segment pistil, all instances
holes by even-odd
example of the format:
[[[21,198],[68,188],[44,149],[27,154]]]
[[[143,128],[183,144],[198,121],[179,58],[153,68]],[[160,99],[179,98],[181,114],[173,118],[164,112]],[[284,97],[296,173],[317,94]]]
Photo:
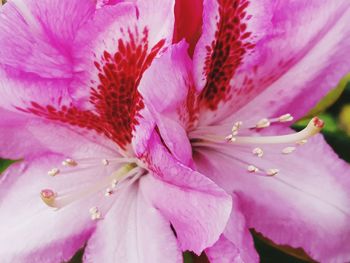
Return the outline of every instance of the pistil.
[[[319,133],[324,126],[324,122],[318,118],[314,117],[303,130],[297,133],[279,136],[255,136],[257,137],[249,136],[240,136],[232,137],[231,142],[237,144],[279,144],[296,143],[300,141],[306,140],[311,137]]]

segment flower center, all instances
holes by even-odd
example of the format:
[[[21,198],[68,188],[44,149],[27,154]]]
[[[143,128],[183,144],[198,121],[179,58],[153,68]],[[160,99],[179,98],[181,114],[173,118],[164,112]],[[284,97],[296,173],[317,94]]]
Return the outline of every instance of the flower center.
[[[145,173],[145,169],[142,164],[135,158],[96,159],[89,159],[75,160],[68,158],[63,161],[60,168],[55,167],[48,171],[48,175],[57,178],[62,177],[63,180],[74,186],[74,190],[69,190],[63,189],[59,191],[49,188],[41,190],[40,195],[41,199],[47,206],[60,209],[80,200],[96,195],[99,199],[108,198],[117,193],[122,187],[126,187],[134,182]],[[101,209],[97,206],[92,206],[89,210],[90,215],[92,220],[96,220],[102,217]],[[85,171],[91,178],[81,178],[85,181],[76,187],[76,184],[72,182],[72,176],[84,175]],[[101,179],[97,173],[102,171],[103,175]],[[103,208],[103,203],[99,205]]]
[[[235,159],[246,166],[249,173],[256,173],[271,176],[277,175],[279,173],[279,169],[275,168],[263,168],[252,164],[246,160],[252,158],[242,157],[242,153],[247,153],[247,148],[251,155],[262,158],[266,151],[262,148],[266,147],[269,151],[279,149],[279,154],[287,155],[292,153],[300,146],[306,143],[309,138],[319,133],[324,126],[324,122],[317,117],[312,118],[304,129],[299,132],[291,134],[276,136],[260,136],[256,134],[248,136],[239,136],[240,133],[248,135],[255,131],[255,132],[269,127],[273,124],[288,122],[293,120],[293,118],[289,113],[276,118],[269,119],[265,118],[253,124],[246,124],[241,121],[235,122],[231,129],[231,133],[227,136],[219,135],[215,134],[215,131],[222,130],[223,126],[219,126],[199,127],[195,130],[190,132],[189,135],[192,146],[196,148],[211,148],[226,154],[229,153],[231,158]],[[235,149],[233,149],[228,145],[235,145]]]

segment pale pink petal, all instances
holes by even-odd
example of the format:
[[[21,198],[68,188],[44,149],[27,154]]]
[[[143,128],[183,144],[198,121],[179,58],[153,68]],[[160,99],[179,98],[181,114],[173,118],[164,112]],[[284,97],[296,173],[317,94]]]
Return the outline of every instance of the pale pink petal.
[[[43,77],[64,78],[68,78],[72,76],[72,53],[73,41],[79,29],[91,16],[95,10],[96,1],[90,0],[83,1],[75,0],[44,0],[39,2],[34,0],[14,0],[9,2],[1,9],[0,24],[0,29],[1,33],[0,40],[0,64],[14,68],[19,71],[29,73],[33,73]]]
[[[0,207],[1,211],[0,228],[1,232],[0,239],[0,257],[3,262],[57,262],[68,261],[79,248],[83,247],[93,230],[95,223],[90,218],[88,202],[84,201],[79,201],[71,205],[58,210],[50,208],[44,204],[40,197],[40,191],[50,185],[54,179],[47,175],[47,171],[60,159],[55,156],[47,156],[28,163],[22,163],[11,166],[1,179],[0,190]],[[66,180],[65,184],[59,183],[67,188],[72,181]]]
[[[98,226],[87,244],[84,257],[84,262],[117,262],[134,263],[143,262],[147,263],[160,262],[182,262],[182,255],[180,251],[174,234],[168,221],[163,218],[159,211],[155,209],[140,190],[145,179],[141,179],[141,183],[136,183],[124,189],[119,192],[111,209]]]
[[[283,146],[278,150],[278,146],[264,148],[264,156],[260,158],[252,154],[252,149],[231,145],[221,152],[201,149],[195,155],[195,160],[199,171],[207,175],[228,192],[237,194],[242,204],[242,210],[247,220],[247,225],[279,244],[289,245],[296,248],[301,247],[314,259],[323,262],[346,262],[350,260],[350,230],[348,226],[350,215],[350,196],[349,192],[350,180],[350,167],[336,156],[319,135],[312,139],[305,145],[298,147],[294,153],[288,154],[282,154]],[[261,173],[248,173],[248,165],[254,165],[260,169]],[[271,168],[280,169],[276,176],[267,176],[266,171]]]
[[[149,169],[153,171],[155,177],[149,177],[145,179],[142,188],[146,196],[150,198],[152,202],[171,223],[175,230],[180,246],[182,250],[190,250],[199,255],[205,248],[214,244],[218,239],[225,227],[231,210],[231,199],[223,190],[219,188],[211,181],[199,173],[192,170],[174,159],[160,143],[158,138],[152,137],[148,149],[149,153],[146,158]]]

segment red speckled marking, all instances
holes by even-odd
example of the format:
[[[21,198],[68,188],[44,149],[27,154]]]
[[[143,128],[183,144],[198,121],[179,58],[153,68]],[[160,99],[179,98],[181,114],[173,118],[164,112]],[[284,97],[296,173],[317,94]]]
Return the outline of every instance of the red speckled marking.
[[[79,109],[75,106],[63,107],[56,109],[49,105],[45,107],[33,102],[28,111],[51,120],[58,121],[83,128],[94,130],[99,133],[103,134],[115,141],[121,148],[125,149],[126,145],[130,143],[132,139],[132,132],[138,123],[136,117],[139,117],[139,112],[144,106],[141,96],[137,89],[141,77],[143,73],[150,65],[152,61],[164,44],[165,40],[159,41],[149,52],[148,41],[148,31],[145,27],[141,38],[137,30],[133,34],[129,29],[128,33],[129,39],[126,41],[119,38],[117,50],[115,54],[111,54],[106,51],[101,55],[101,61],[94,63],[98,71],[98,76],[99,82],[96,87],[91,87],[90,98],[90,102],[96,107],[94,112]]]
[[[188,129],[192,128],[196,123],[198,119],[198,108],[197,93],[194,86],[192,85],[189,89],[187,97],[186,105],[188,116]]]
[[[230,81],[234,75],[236,70],[241,63],[246,52],[254,47],[254,45],[246,40],[251,36],[251,32],[247,32],[247,26],[244,22],[244,20],[247,16],[246,9],[250,2],[246,0],[218,0],[219,8],[219,14],[220,18],[217,24],[217,30],[215,34],[215,38],[212,42],[210,46],[207,46],[207,56],[205,61],[204,70],[207,80],[206,84],[200,96],[201,102],[211,110],[216,110],[220,101],[226,100],[230,89]]]

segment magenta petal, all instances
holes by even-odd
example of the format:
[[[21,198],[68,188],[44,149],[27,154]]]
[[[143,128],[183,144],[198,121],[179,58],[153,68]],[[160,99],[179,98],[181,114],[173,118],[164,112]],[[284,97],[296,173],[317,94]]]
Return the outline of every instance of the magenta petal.
[[[243,213],[247,219],[248,226],[258,231],[278,244],[289,245],[296,248],[301,247],[315,260],[323,262],[346,262],[350,260],[350,230],[348,224],[350,217],[350,167],[337,157],[323,140],[321,136],[317,136],[299,148],[294,153],[287,155],[281,154],[281,148],[277,153],[274,148],[265,147],[265,153],[262,159],[251,154],[249,148],[242,151],[230,145],[223,153],[211,151],[200,151],[196,156],[195,160],[199,170],[211,178],[230,193],[235,192],[241,201]],[[249,173],[246,168],[250,163],[263,168],[279,168],[279,173],[273,177]]]
[[[145,127],[150,125],[149,121],[153,119],[153,125],[157,126],[164,142],[175,157],[186,165],[192,164],[192,150],[183,125],[185,125],[184,120],[188,118],[188,113],[184,112],[177,112],[181,107],[186,99],[191,81],[190,73],[192,64],[188,56],[187,51],[188,45],[183,41],[178,44],[171,46],[168,50],[163,53],[161,57],[156,59],[150,67],[145,73],[141,81],[139,90],[149,111],[149,113],[140,120],[140,127],[137,128],[138,133],[145,133],[142,131],[148,129]]]
[[[225,263],[238,262],[236,263],[245,262],[259,262],[259,256],[255,250],[253,240],[251,235],[246,224],[244,216],[240,210],[239,203],[236,196],[234,194],[233,199],[233,208],[231,214],[230,220],[229,220],[225,230],[218,241],[211,247],[205,250],[206,254],[208,257],[211,263]]]
[[[285,71],[272,79],[264,92],[263,92],[235,114],[244,118],[249,115],[263,118],[264,117],[276,116],[286,113],[290,113],[294,115],[295,119],[301,118],[331,89],[337,86],[338,82],[343,76],[349,72],[349,66],[350,61],[349,57],[343,54],[350,52],[349,38],[350,40],[350,31],[347,26],[349,22],[350,7],[348,1],[331,1],[332,4],[320,3],[316,2],[313,13],[318,16],[310,22],[303,22],[303,27],[300,31],[304,39],[305,25],[311,30],[312,27],[316,28],[321,26],[323,28],[318,30],[312,29],[314,32],[318,32],[301,51],[300,55],[292,59],[290,68],[287,65]],[[291,33],[299,28],[297,26],[294,30],[282,37],[274,37],[264,45],[264,49],[269,45],[277,51],[279,46],[285,45],[286,40],[291,43],[297,37]],[[270,58],[273,54],[270,54],[268,59],[266,59],[266,64],[273,65]],[[283,59],[284,63],[289,64],[283,57],[276,56],[276,58]],[[295,14],[300,15],[300,9],[295,9]],[[289,52],[290,57],[294,52],[292,48]],[[316,21],[322,19],[323,23],[319,21],[316,25]],[[331,9],[324,12],[324,8]],[[310,13],[307,8],[304,12]],[[289,9],[284,12],[291,13]]]
[[[13,159],[13,160],[31,156],[38,154],[43,150],[39,143],[27,129],[26,127],[30,120],[26,116],[8,111],[0,108],[0,114],[1,118],[0,123],[0,132],[1,136],[0,145],[0,157],[4,158]]]
[[[36,74],[43,77],[52,77],[57,78],[72,76],[72,68],[71,53],[74,39],[78,30],[91,15],[95,10],[96,1],[90,0],[83,1],[75,0],[43,0],[39,2],[34,0],[15,0],[9,2],[1,8],[0,25],[1,36],[0,37],[0,63],[4,65],[12,67],[20,71]]]
[[[250,2],[247,8],[247,17],[252,17],[247,24],[246,31],[252,33],[249,37],[243,40],[254,44],[254,47],[243,55],[242,59],[235,61],[239,64],[230,84],[226,83],[225,87],[230,86],[230,92],[226,93],[227,102],[221,98],[222,104],[217,108],[220,114],[213,114],[209,110],[206,114],[211,115],[210,119],[212,123],[221,121],[234,113],[242,119],[253,115],[259,118],[270,117],[275,114],[291,113],[295,114],[297,118],[301,117],[313,107],[331,88],[335,87],[340,78],[348,72],[349,57],[342,55],[349,51],[349,15],[350,9],[349,2],[345,0],[335,1],[329,0],[322,3],[316,0],[306,1],[301,0],[293,1],[286,0],[278,3],[271,1]],[[216,27],[213,19],[206,19],[204,14],[203,35],[197,46],[194,58],[196,82],[202,88],[205,84],[205,63],[207,52],[205,48],[213,38]],[[209,1],[203,13],[212,18],[216,15],[216,1]],[[225,82],[220,82],[215,73],[213,78],[217,80],[217,86],[221,86]],[[293,106],[299,104],[298,108]]]
[[[141,186],[136,183],[119,192],[114,204],[112,208],[98,226],[89,241],[85,250],[84,262],[102,262],[111,263],[115,262],[136,263],[143,262],[147,263],[160,262],[173,262],[178,263],[182,262],[182,255],[180,251],[174,234],[171,229],[169,222],[163,218],[159,211],[154,208],[140,190]],[[142,178],[140,184],[143,185],[143,180],[148,180]]]
[[[112,85],[125,86],[129,89],[136,89],[143,73],[150,65],[159,52],[168,46],[171,42],[174,23],[174,17],[173,12],[174,4],[174,0],[152,0],[150,1],[128,1],[113,5],[108,5],[98,10],[92,20],[83,27],[75,41],[74,48],[75,46],[74,58],[79,63],[75,65],[76,79],[71,85],[72,89],[75,93],[74,97],[84,101],[88,101],[91,82],[96,90],[100,83],[106,80],[105,74],[110,77],[113,76],[113,80],[109,79]]]
[[[175,160],[157,140],[153,137],[149,146],[149,155],[147,158],[149,168],[154,171],[154,177],[150,177],[144,180],[142,187],[142,191],[171,223],[175,230],[181,249],[194,251],[196,254],[200,254],[205,248],[214,244],[218,239],[225,227],[231,210],[231,198],[211,181],[199,173],[194,171]]]
[[[79,130],[74,131],[65,126],[55,123],[37,118],[28,118],[27,116],[4,110],[0,108],[0,112],[1,116],[0,125],[1,138],[0,143],[0,157],[14,159],[24,159],[29,160],[33,158],[49,152],[61,154],[67,157],[84,158],[91,157],[95,157],[97,153],[104,158],[118,156],[114,143],[104,137],[91,132]]]
[[[52,178],[47,175],[47,171],[52,168],[53,163],[58,162],[57,157],[51,156],[47,156],[36,160],[30,163],[22,163],[14,165],[3,175],[0,186],[0,207],[1,211],[0,228],[1,233],[0,238],[0,257],[2,262],[57,262],[68,261],[78,249],[84,246],[92,231],[95,223],[90,219],[89,208],[85,202],[78,202],[67,207],[57,210],[50,208],[43,203],[40,197],[40,191],[48,186]],[[66,184],[67,189],[70,184]]]

